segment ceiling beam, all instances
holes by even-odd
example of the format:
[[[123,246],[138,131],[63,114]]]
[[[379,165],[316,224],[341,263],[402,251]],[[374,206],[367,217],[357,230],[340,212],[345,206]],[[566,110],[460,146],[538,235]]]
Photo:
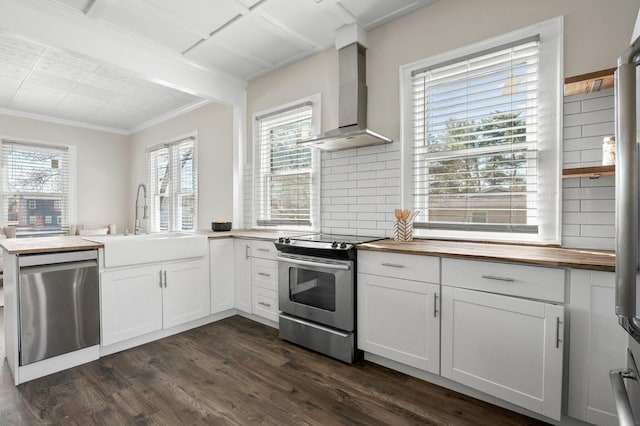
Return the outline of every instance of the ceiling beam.
[[[121,31],[114,27],[49,1],[41,0],[0,0],[0,31],[20,36],[45,45],[75,52],[125,69],[151,81],[198,96],[228,105],[240,105],[243,101],[247,82],[241,79],[219,70],[204,68],[191,63],[181,55],[138,36]]]

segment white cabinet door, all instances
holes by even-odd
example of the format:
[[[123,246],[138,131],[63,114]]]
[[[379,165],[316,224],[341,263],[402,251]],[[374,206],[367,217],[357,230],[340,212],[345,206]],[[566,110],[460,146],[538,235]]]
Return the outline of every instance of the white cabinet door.
[[[211,296],[211,313],[217,313],[234,308],[235,298],[234,273],[234,243],[233,239],[224,239],[220,240],[210,240],[210,274]]]
[[[105,346],[162,329],[162,304],[161,271],[160,266],[156,265],[113,271],[106,271],[101,273],[101,331],[102,335],[101,344]]]
[[[210,294],[208,258],[162,264],[164,281],[163,296],[163,325],[165,329],[207,316],[210,312]]]
[[[628,336],[618,324],[614,309],[615,303],[615,274],[611,272],[571,270],[571,304],[570,308],[571,324],[571,335],[569,371],[568,415],[598,426],[618,426],[618,421],[608,371],[626,367],[626,352]]]
[[[358,274],[357,280],[358,292],[358,347],[368,352],[379,355],[404,364],[439,374],[440,335],[439,310],[439,285],[367,274]]]
[[[234,241],[234,248],[235,254],[234,258],[235,270],[235,307],[238,309],[247,313],[252,313],[252,288],[251,259],[250,255],[251,247],[251,241],[238,239]]]
[[[441,372],[443,376],[504,400],[557,420],[561,417],[564,306],[458,288],[442,286],[442,335]]]

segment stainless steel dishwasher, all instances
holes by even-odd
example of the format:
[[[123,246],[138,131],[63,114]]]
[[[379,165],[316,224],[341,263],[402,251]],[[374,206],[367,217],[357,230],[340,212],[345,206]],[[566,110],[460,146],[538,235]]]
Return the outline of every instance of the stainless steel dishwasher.
[[[42,360],[98,344],[100,335],[99,316],[99,286],[96,250],[79,251],[47,254],[30,254],[18,256],[19,276],[19,287],[20,349],[20,365],[25,365]]]

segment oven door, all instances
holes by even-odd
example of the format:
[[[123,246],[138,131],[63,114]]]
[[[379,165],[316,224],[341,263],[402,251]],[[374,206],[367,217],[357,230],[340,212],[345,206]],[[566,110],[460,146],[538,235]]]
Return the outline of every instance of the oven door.
[[[279,308],[284,313],[349,332],[354,330],[354,280],[353,261],[336,260],[313,257],[284,255],[280,254],[278,258],[279,264]]]

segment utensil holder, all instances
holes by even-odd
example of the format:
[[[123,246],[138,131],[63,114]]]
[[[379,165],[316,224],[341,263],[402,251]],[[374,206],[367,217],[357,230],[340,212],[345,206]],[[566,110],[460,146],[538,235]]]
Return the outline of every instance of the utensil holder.
[[[394,237],[393,237],[395,241],[413,241],[413,222],[397,221],[394,224]]]

